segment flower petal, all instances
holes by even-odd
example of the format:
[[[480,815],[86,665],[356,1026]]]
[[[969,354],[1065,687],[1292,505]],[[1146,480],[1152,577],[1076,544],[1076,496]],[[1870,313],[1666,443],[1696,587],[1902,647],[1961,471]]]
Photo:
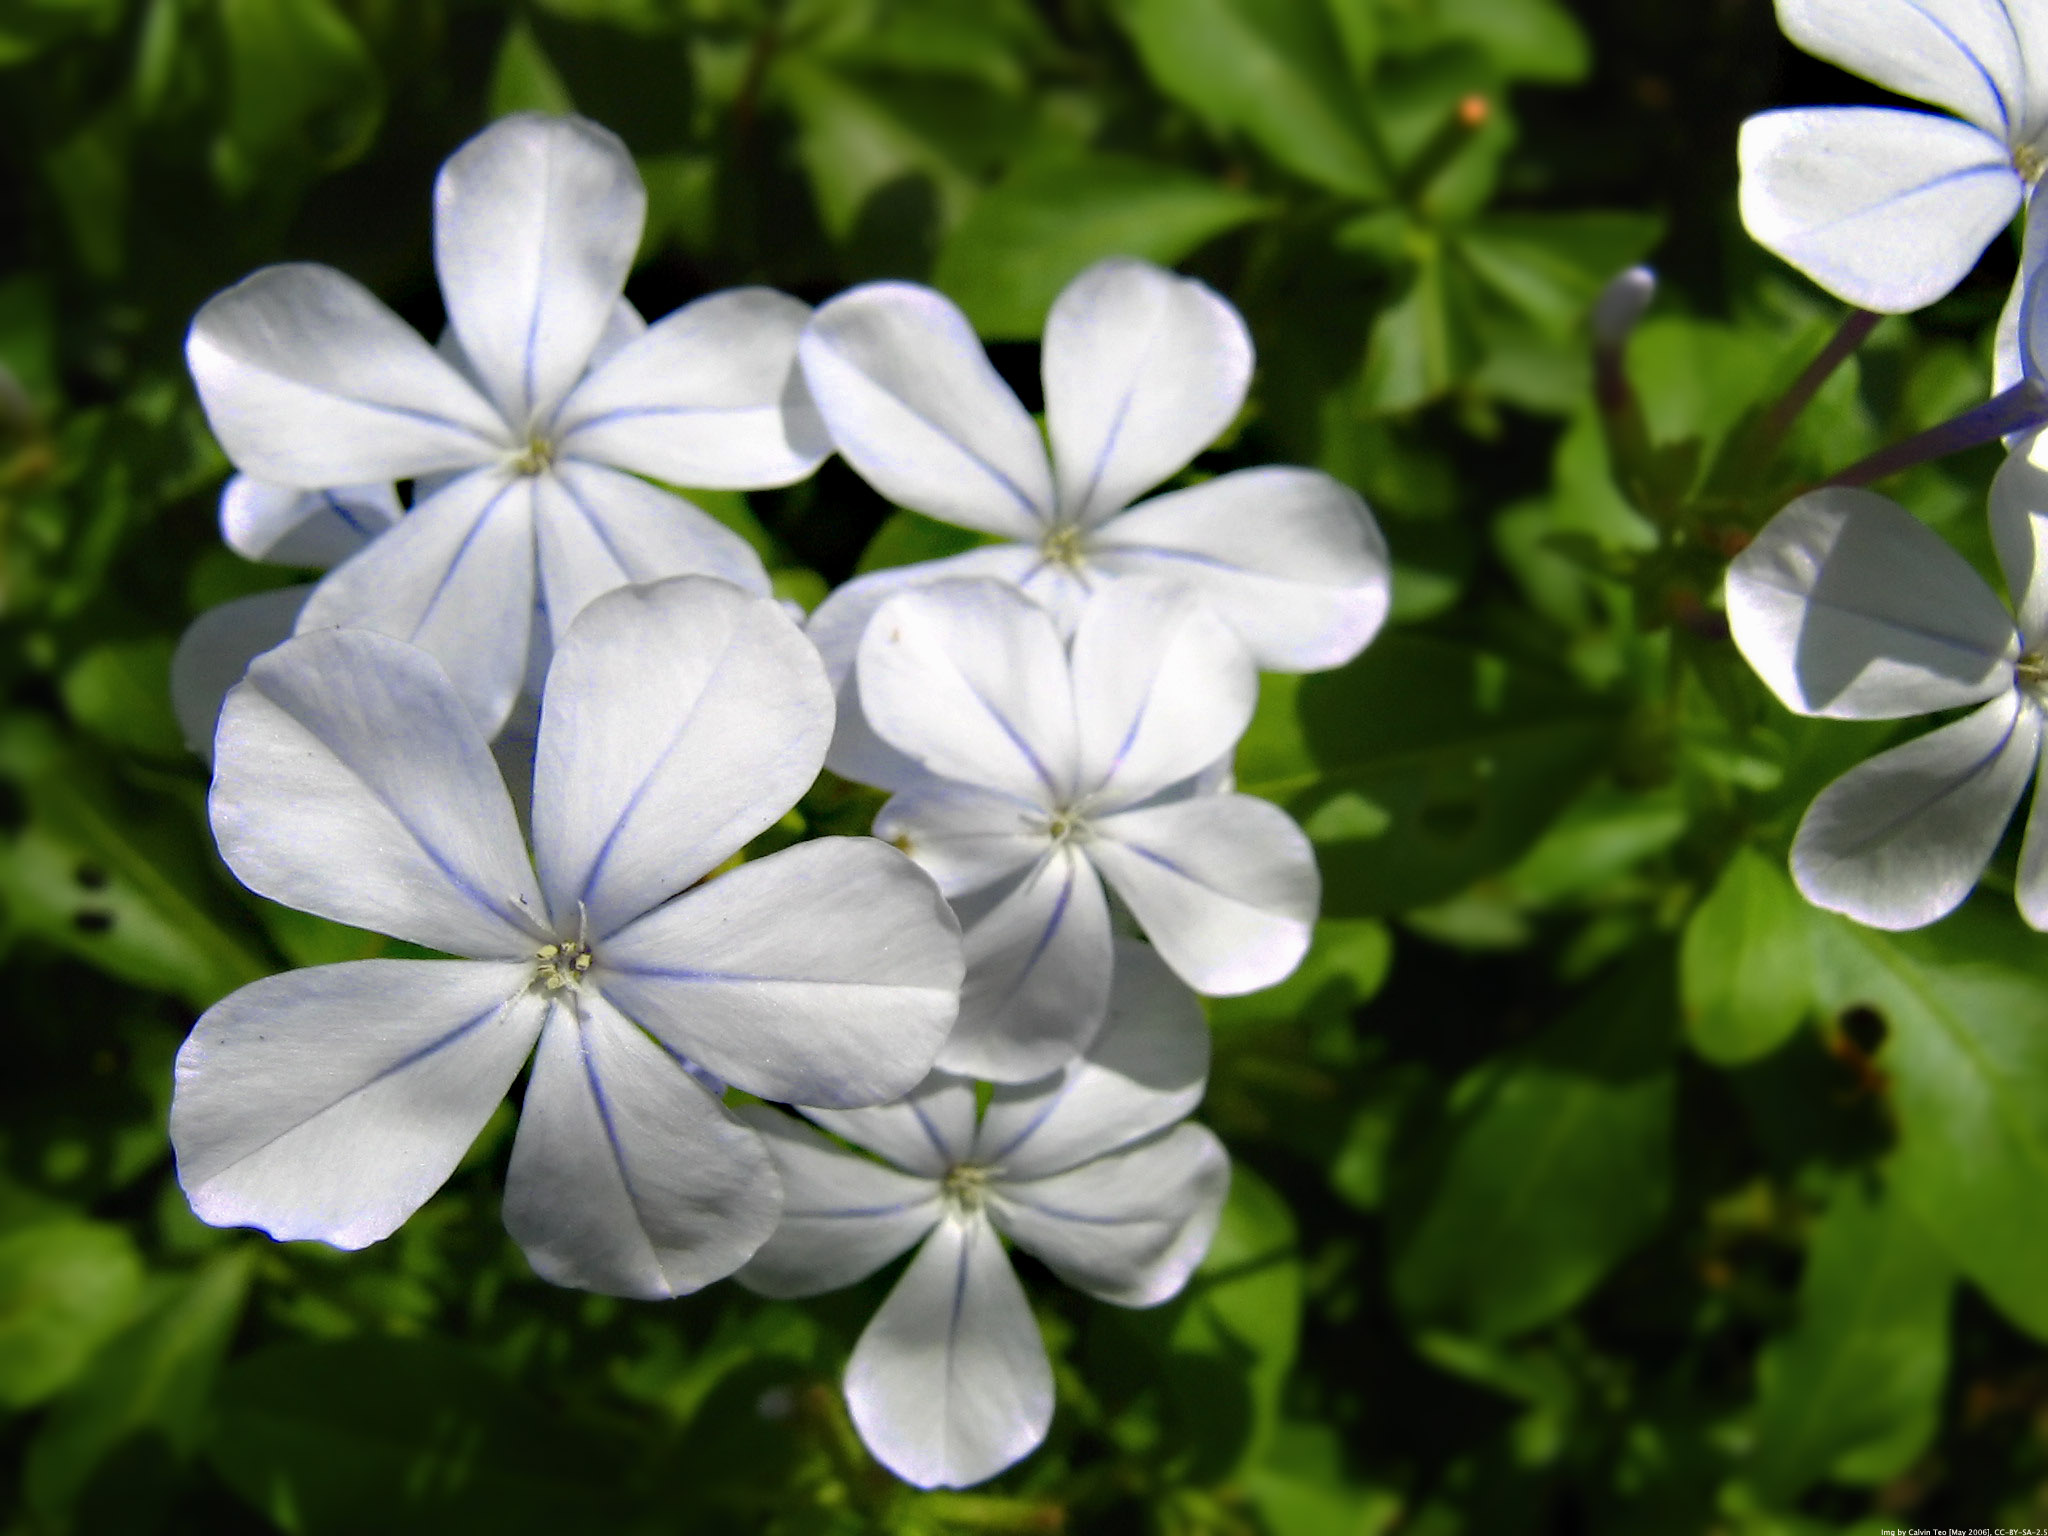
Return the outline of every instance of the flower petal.
[[[543,911],[507,793],[481,733],[432,656],[372,632],[335,630],[301,635],[258,658],[226,701],[217,737],[210,817],[222,857],[240,880],[260,894],[305,911],[470,958],[532,958]]]
[[[1250,723],[1258,692],[1257,675],[1249,656],[1228,625],[1196,596],[1177,586],[1142,580],[1118,580],[1100,590],[1082,614],[1071,649],[1072,686],[1079,747],[1078,790],[1103,809],[1134,804],[1200,772],[1228,753]]]
[[[356,281],[333,269],[304,263],[265,267],[212,299],[196,314],[187,339],[187,361],[213,430],[238,470],[278,484],[315,488],[394,480],[491,462],[507,453],[513,440],[496,410],[405,323]]]
[[[1898,93],[1944,107],[2008,141],[2032,128],[2034,116],[2027,92],[2029,68],[2048,52],[2048,28],[2038,23],[2032,4],[2007,0],[1778,0],[1777,13],[1784,34],[1802,49]]]
[[[373,630],[417,645],[439,659],[487,735],[496,732],[519,693],[534,617],[533,480],[493,470],[465,475],[416,507],[392,529],[328,575],[316,589],[300,618],[301,633],[335,626]]]
[[[523,113],[501,119],[463,145],[443,164],[435,185],[435,261],[449,320],[466,356],[517,434],[539,425],[582,376],[612,317],[639,244],[647,198],[630,154],[616,136],[588,119]]]
[[[1949,912],[1968,895],[1993,853],[2038,761],[2041,733],[2040,711],[2009,690],[1967,717],[1872,758],[1830,784],[1816,799],[1801,823],[1791,852],[1794,880],[1812,903],[1877,928],[1897,930],[1924,926]]]
[[[1971,271],[1988,243],[2009,224],[2021,205],[2023,186],[2003,141],[1969,125],[1922,113],[1864,106],[1770,111],[1745,120],[1739,138],[1741,214],[1745,227],[1757,241],[1848,304],[1891,314],[1918,310],[1946,294]]]
[[[1115,940],[1115,970],[1105,1023],[1082,1056],[1058,1073],[1034,1083],[997,1088],[984,1113],[969,1160],[993,1168],[1005,1179],[1028,1180],[1059,1173],[1169,1126],[1192,1112],[1204,1093],[1210,1056],[1209,1032],[1199,1002],[1148,945],[1120,937]]]
[[[708,488],[751,488],[787,485],[810,475],[831,451],[831,440],[804,383],[796,358],[797,341],[810,317],[809,305],[773,289],[753,287],[711,294],[671,313],[589,375],[564,402],[555,426],[558,452],[684,485]]]
[[[743,1120],[759,1132],[780,1173],[784,1194],[783,1216],[773,1236],[734,1277],[747,1288],[772,1297],[805,1297],[839,1289],[862,1280],[921,1240],[944,1214],[936,1180],[913,1177],[841,1148],[794,1118],[764,1105],[747,1105],[737,1111]]]
[[[354,1250],[389,1235],[442,1185],[507,1091],[540,1030],[545,1005],[527,989],[532,964],[370,960],[279,973],[244,987],[206,1011],[178,1053],[170,1126],[181,1182],[199,1218],[214,1225],[256,1225],[280,1240],[313,1239]]]
[[[1102,1300],[1128,1307],[1155,1306],[1178,1293],[1207,1251],[1215,1233],[1230,1180],[1230,1160],[1221,1143],[1204,1126],[1185,1125],[1049,1177],[1027,1181],[997,1180],[989,1189],[989,1218],[1016,1244],[1048,1264],[1067,1283]]]
[[[931,880],[894,849],[869,838],[824,838],[742,865],[635,921],[603,941],[592,975],[615,1003],[670,1047],[752,1094],[782,1102],[843,1107],[882,1103],[906,1093],[925,1077],[954,1020],[963,967],[957,923]]]
[[[1114,258],[1092,265],[1065,288],[1051,308],[1044,335],[1043,368],[1047,423],[1063,519],[1089,526],[1100,522],[1187,464],[1231,423],[1245,400],[1253,365],[1252,340],[1238,311],[1206,285],[1136,259]]]
[[[684,499],[630,475],[593,464],[563,461],[535,481],[536,523],[541,581],[553,636],[557,641],[588,602],[618,586],[691,574],[713,576],[760,596],[769,594],[770,583],[758,556],[744,539]]]
[[[1319,904],[1320,884],[1312,850],[1300,828],[1278,806],[1243,795],[1219,794],[1152,806],[1095,820],[1091,857],[1170,967],[1197,990],[1209,995],[1238,995],[1273,985],[1292,972],[1307,950]]]
[[[1726,608],[1733,637],[1745,658],[1779,700],[1796,713],[1846,719],[1896,718],[1982,701],[2009,687],[2020,644],[2010,616],[1977,573],[1936,534],[1894,503],[1871,492],[1837,488],[1808,493],[1782,510],[1732,562],[1726,580]]]
[[[1046,452],[1038,428],[990,364],[965,316],[941,294],[913,283],[885,282],[858,286],[818,309],[798,348],[808,387],[839,451],[860,474],[896,504],[969,528],[1036,543],[1054,510],[1054,492]]]
[[[404,511],[390,482],[309,491],[273,484],[238,474],[228,480],[221,497],[220,520],[223,539],[236,553],[251,561],[323,569],[339,564],[398,521]]]
[[[1094,530],[1089,562],[1115,575],[1149,575],[1193,587],[1233,627],[1262,669],[1293,672],[1332,668],[1353,659],[1379,631],[1389,607],[1392,569],[1384,539],[1366,504],[1352,490],[1318,471],[1279,466],[1239,471],[1144,502]]]
[[[2048,931],[2048,817],[2043,808],[2048,802],[2048,777],[2037,772],[2034,797],[2023,839],[2016,877],[2016,902],[2025,921],[2037,930]]]
[[[265,591],[229,601],[203,613],[184,631],[173,654],[170,670],[171,702],[187,748],[211,763],[216,729],[227,691],[242,679],[253,659],[289,639],[298,616],[313,588],[299,585]]]
[[[545,689],[535,776],[534,831],[538,867],[555,919],[566,923],[581,907],[591,935],[605,936],[693,883],[788,811],[816,778],[832,728],[830,692],[814,650],[777,603],[707,577],[680,577],[648,586],[619,588],[587,606],[557,648]]]
[[[883,740],[936,775],[1008,794],[1028,804],[1060,805],[1074,793],[1076,761],[1075,713],[1065,648],[1049,616],[1015,589],[986,578],[930,584],[897,594],[878,609],[860,644],[858,664],[861,704],[872,727]]]
[[[1061,844],[966,926],[963,936],[967,973],[960,1000],[959,1021],[937,1059],[946,1070],[997,1082],[1029,1081],[1059,1068],[1085,1048],[1101,1026],[1108,1005],[1112,968],[1110,919],[1100,880],[1086,857]]]
[[[908,1094],[884,1105],[845,1110],[802,1107],[805,1117],[838,1136],[880,1156],[901,1169],[932,1179],[941,1178],[951,1167],[967,1159],[974,1140],[977,1110],[975,1082],[936,1070]]]
[[[557,1284],[641,1299],[664,1299],[697,1290],[736,1271],[773,1232],[781,1207],[779,1180],[761,1137],[727,1110],[679,1061],[600,997],[585,990],[557,997],[541,1038],[507,1174],[504,1210],[506,1227],[541,1277]]]
[[[2031,651],[2048,643],[2048,433],[2037,431],[2020,439],[1993,480],[1989,497],[1990,528],[2006,584],[2014,605],[2023,648]]]
[[[1039,1446],[1049,1428],[1054,1396],[1051,1368],[1025,1295],[990,1224],[978,1218],[944,1220],[929,1237],[857,1342],[845,1374],[845,1393],[851,1417],[868,1449],[897,1476],[918,1487],[965,1487],[988,1479]]]
[[[1050,845],[1043,811],[1013,798],[945,780],[926,779],[917,787],[894,796],[875,817],[874,835],[901,848],[935,879],[948,898],[982,889],[1020,871],[1047,852]]]

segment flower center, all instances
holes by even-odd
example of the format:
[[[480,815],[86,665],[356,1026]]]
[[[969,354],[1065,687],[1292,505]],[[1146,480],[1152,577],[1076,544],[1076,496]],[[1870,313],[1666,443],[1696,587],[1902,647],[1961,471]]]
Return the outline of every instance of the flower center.
[[[2042,178],[2044,171],[2048,171],[2048,157],[2041,148],[2031,144],[2022,144],[2014,147],[2011,157],[2013,167],[2024,182],[2031,186]]]
[[[2048,697],[2048,656],[2038,651],[2029,651],[2020,658],[2015,667],[2017,681],[2021,688],[2039,698]]]
[[[1086,823],[1079,807],[1068,807],[1055,810],[1049,816],[1045,825],[1045,833],[1055,844],[1079,840],[1086,834]]]
[[[554,461],[555,451],[553,443],[538,435],[533,435],[529,440],[524,450],[512,459],[510,467],[515,474],[526,476],[536,476],[547,471]]]
[[[536,982],[550,992],[580,985],[593,964],[593,954],[586,944],[579,941],[558,944],[552,943],[542,946],[537,952]]]
[[[1041,543],[1041,554],[1048,563],[1078,571],[1085,562],[1084,532],[1077,524],[1060,523],[1054,526],[1046,533]]]
[[[984,1202],[989,1175],[987,1169],[977,1165],[961,1164],[950,1169],[943,1182],[942,1197],[951,1208],[962,1215],[971,1215],[979,1212]]]

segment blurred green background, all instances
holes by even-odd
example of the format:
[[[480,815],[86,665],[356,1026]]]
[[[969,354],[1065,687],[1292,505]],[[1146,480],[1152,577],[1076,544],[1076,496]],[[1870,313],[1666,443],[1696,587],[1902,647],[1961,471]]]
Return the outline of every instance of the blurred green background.
[[[1794,721],[1746,673],[1715,610],[1724,561],[1795,487],[1983,398],[2009,245],[1935,311],[1883,325],[1780,442],[1758,415],[1822,346],[1842,311],[1747,243],[1734,217],[1736,125],[1768,104],[1880,99],[1783,45],[1766,0],[83,0],[0,0],[0,944],[8,981],[0,1097],[0,1493],[9,1532],[1264,1532],[1274,1536],[1746,1536],[2048,1523],[2048,944],[2012,915],[2010,847],[1970,906],[1924,934],[1878,935],[1808,911],[1783,872],[1789,833],[1814,790],[1886,739],[1887,727]],[[653,217],[629,295],[650,315],[734,282],[774,283],[813,301],[877,275],[933,281],[963,305],[1034,409],[1039,325],[1057,289],[1098,256],[1133,252],[1203,276],[1244,309],[1261,352],[1251,406],[1195,473],[1278,460],[1321,465],[1369,497],[1398,561],[1394,624],[1358,664],[1325,677],[1270,679],[1238,773],[1298,816],[1320,846],[1329,911],[1305,970],[1271,994],[1214,1005],[1217,1061],[1204,1114],[1238,1159],[1223,1235],[1186,1296],[1149,1313],[1092,1304],[1022,1261],[1057,1368],[1061,1403],[1048,1446],[984,1490],[915,1495],[867,1460],[835,1399],[837,1370],[891,1276],[803,1306],[762,1302],[728,1285],[658,1308],[553,1290],[533,1278],[496,1215],[513,1113],[501,1111],[451,1184],[392,1240],[357,1255],[201,1227],[176,1189],[164,1133],[171,1057],[198,1009],[271,969],[376,953],[381,945],[242,893],[210,852],[201,767],[182,750],[164,690],[171,645],[198,611],[298,575],[244,563],[218,545],[213,502],[225,472],[180,365],[183,326],[202,299],[265,261],[333,262],[434,334],[428,191],[439,160],[496,113],[579,109],[624,135],[650,184]],[[706,503],[750,533],[790,594],[955,546],[833,463],[804,487]],[[1665,284],[1630,353],[1647,429],[1617,462],[1591,403],[1584,314],[1610,274],[1648,257]],[[1986,450],[1888,486],[1986,569]],[[827,784],[803,808],[812,827],[845,825],[872,803]]]

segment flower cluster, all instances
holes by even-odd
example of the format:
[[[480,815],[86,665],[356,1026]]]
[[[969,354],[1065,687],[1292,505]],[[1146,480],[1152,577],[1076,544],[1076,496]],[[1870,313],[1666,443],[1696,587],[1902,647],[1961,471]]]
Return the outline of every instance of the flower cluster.
[[[1217,1227],[1230,1164],[1213,1135],[1182,1122],[1202,1096],[1208,1044],[1196,993],[1241,994],[1284,979],[1308,948],[1320,887],[1307,838],[1277,807],[1233,792],[1230,765],[1265,667],[1307,671],[1355,657],[1386,616],[1389,561],[1364,503],[1319,472],[1257,468],[1139,499],[1186,467],[1241,410],[1253,354],[1240,317],[1208,287],[1134,260],[1098,264],[1059,297],[1045,335],[1045,433],[997,377],[957,309],[927,288],[873,283],[819,309],[762,288],[712,294],[650,324],[621,297],[641,236],[646,197],[625,147],[589,121],[527,114],[501,120],[450,158],[435,187],[435,254],[449,325],[431,344],[345,275],[308,264],[266,268],[208,302],[192,323],[187,356],[210,422],[238,472],[221,498],[223,536],[245,556],[328,574],[206,615],[181,646],[173,682],[187,736],[215,762],[210,817],[228,868],[262,896],[446,955],[317,966],[252,983],[206,1012],[179,1055],[171,1126],[182,1184],[202,1219],[354,1248],[389,1235],[445,1181],[523,1070],[527,1075],[503,1195],[505,1225],[545,1279],[627,1297],[673,1298],[727,1276],[783,1296],[845,1286],[923,1244],[853,1354],[845,1383],[856,1426],[880,1460],[913,1483],[964,1485],[994,1475],[1044,1438],[1052,1378],[1003,1237],[1104,1301],[1151,1306],[1181,1289]],[[754,489],[802,480],[835,450],[893,502],[997,539],[964,555],[849,582],[803,625],[743,540],[671,487]],[[827,765],[891,792],[870,838],[819,838],[749,857]]]
[[[1830,784],[1807,810],[1790,850],[1794,880],[1812,903],[1882,929],[1918,928],[1951,912],[1979,881],[2038,765],[2048,693],[2048,471],[2040,405],[2048,355],[2048,264],[2042,261],[2036,188],[2048,164],[2048,99],[2033,82],[2048,78],[2048,9],[2020,0],[1779,0],[1779,19],[1795,43],[1883,85],[1956,114],[1860,107],[1768,112],[1744,125],[1742,214],[1752,236],[1849,303],[1880,311],[1914,310],[1948,293],[1970,270],[1989,241],[2024,211],[2023,267],[2000,327],[1996,399],[1969,438],[1938,428],[1919,456],[2010,433],[2007,459],[1990,492],[1991,535],[2013,604],[2010,610],[1961,556],[1895,501],[1851,487],[1875,476],[1850,472],[1788,504],[1731,563],[1725,589],[1730,632],[1751,666],[1786,706],[1801,715],[1858,720],[1894,720],[1974,705],[1970,714],[1871,759]],[[2022,916],[2048,930],[2048,849],[2029,820],[2015,889]],[[1870,462],[1886,470],[1904,467],[1910,456],[1890,453]]]

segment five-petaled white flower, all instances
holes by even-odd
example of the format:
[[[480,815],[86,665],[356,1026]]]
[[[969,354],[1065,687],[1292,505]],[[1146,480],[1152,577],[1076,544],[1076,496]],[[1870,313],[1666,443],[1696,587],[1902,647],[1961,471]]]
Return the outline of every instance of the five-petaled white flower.
[[[291,906],[466,958],[364,961],[283,973],[246,986],[205,1013],[179,1054],[171,1126],[181,1182],[202,1219],[355,1248],[391,1233],[446,1179],[539,1042],[508,1173],[505,1220],[541,1275],[557,1282],[638,1297],[674,1296],[730,1273],[769,1235],[779,1210],[779,1182],[760,1139],[721,1105],[717,1080],[781,1101],[844,1107],[889,1101],[923,1079],[955,1014],[961,963],[957,925],[928,875],[874,839],[820,839],[738,867],[690,890],[786,811],[817,775],[831,728],[831,693],[813,649],[778,604],[705,577],[618,589],[590,605],[564,635],[546,679],[535,768],[531,862],[481,729],[431,654],[369,630],[306,633],[258,659],[222,712],[211,813],[223,859],[250,888]]]
[[[1800,48],[1897,92],[1945,108],[1956,117],[1873,106],[1775,110],[1747,119],[1739,139],[1741,217],[1753,238],[1846,302],[1880,312],[1915,311],[1948,293],[1974,266],[1988,242],[2009,225],[2048,165],[2048,80],[2048,11],[2033,0],[1777,0],[1781,28]]]
[[[887,783],[892,773],[849,693],[857,644],[876,605],[907,583],[980,574],[1015,583],[1051,609],[1068,632],[1089,589],[1107,578],[1142,574],[1193,586],[1236,631],[1261,667],[1287,672],[1329,668],[1351,660],[1376,633],[1386,614],[1390,588],[1387,548],[1363,500],[1324,473],[1290,466],[1242,470],[1132,506],[1134,500],[1181,469],[1235,418],[1252,374],[1253,344],[1238,312],[1208,287],[1140,261],[1116,258],[1087,269],[1059,296],[1048,317],[1043,349],[1046,437],[990,364],[963,313],[933,289],[893,281],[860,286],[821,306],[800,343],[804,375],[841,455],[880,491],[901,506],[1009,541],[923,565],[874,573],[841,586],[818,610],[810,627],[843,698],[831,765],[848,776]]]
[[[300,617],[299,630],[341,625],[379,629],[435,653],[487,731],[504,721],[525,675],[537,600],[557,638],[589,599],[622,584],[684,573],[708,573],[765,593],[766,577],[747,543],[687,502],[638,476],[703,487],[744,488],[788,484],[809,475],[830,448],[795,367],[795,343],[810,311],[796,299],[759,287],[712,294],[647,327],[620,295],[644,225],[646,194],[624,145],[586,120],[526,114],[503,119],[455,152],[436,183],[435,258],[451,329],[443,356],[351,278],[304,263],[265,268],[207,303],[191,326],[187,358],[213,429],[236,467],[264,482],[307,489],[418,478],[426,492],[404,519],[326,577]]]
[[[1840,488],[1809,493],[1790,504],[1730,566],[1725,596],[1732,632],[1746,659],[1783,703],[1799,714],[1844,719],[1896,719],[1975,704],[1973,713],[1864,762],[1828,786],[1808,809],[1791,850],[1794,879],[1811,902],[1877,928],[1906,929],[1934,922],[1965,899],[1992,855],[2040,759],[2048,671],[2048,476],[2016,451],[1993,483],[1990,513],[1997,552],[2016,605],[2018,622],[1962,557],[1904,509],[1874,493]],[[2016,883],[2019,908],[2030,925],[2048,929],[2048,828],[2037,814],[2029,822]]]
[[[1061,1065],[1087,1044],[1105,1015],[1111,980],[1111,918],[1102,882],[1106,878],[1169,965],[1200,992],[1237,995],[1277,983],[1296,967],[1308,945],[1321,890],[1312,852],[1302,830],[1276,805],[1198,783],[1244,732],[1256,699],[1256,673],[1230,629],[1186,588],[1119,579],[1083,606],[1068,650],[1052,617],[1012,585],[966,578],[900,591],[877,609],[857,657],[860,695],[878,737],[918,766],[922,776],[884,806],[875,828],[931,871],[963,916],[968,970],[958,1025],[939,1058],[941,1068],[996,1081],[1026,1081]]]
[[[999,1231],[1088,1295],[1126,1307],[1155,1306],[1179,1292],[1212,1241],[1229,1181],[1229,1160],[1213,1133],[1182,1121],[1201,1098],[1207,1069],[1208,1037],[1197,1003],[1141,945],[1120,939],[1111,1019],[1084,1057],[1042,1082],[996,1089],[977,1126],[975,1088],[969,1080],[938,1073],[905,1100],[882,1108],[806,1114],[821,1126],[887,1160],[892,1167],[842,1149],[791,1118],[764,1107],[740,1111],[764,1133],[787,1195],[781,1225],[736,1278],[769,1296],[807,1296],[854,1284],[921,1240],[923,1244],[858,1341],[846,1369],[845,1392],[854,1423],[873,1454],[896,1474],[919,1486],[966,1486],[991,1477],[1034,1449],[1045,1437],[1053,1406],[1053,1376],[1028,1302],[998,1240]]]

